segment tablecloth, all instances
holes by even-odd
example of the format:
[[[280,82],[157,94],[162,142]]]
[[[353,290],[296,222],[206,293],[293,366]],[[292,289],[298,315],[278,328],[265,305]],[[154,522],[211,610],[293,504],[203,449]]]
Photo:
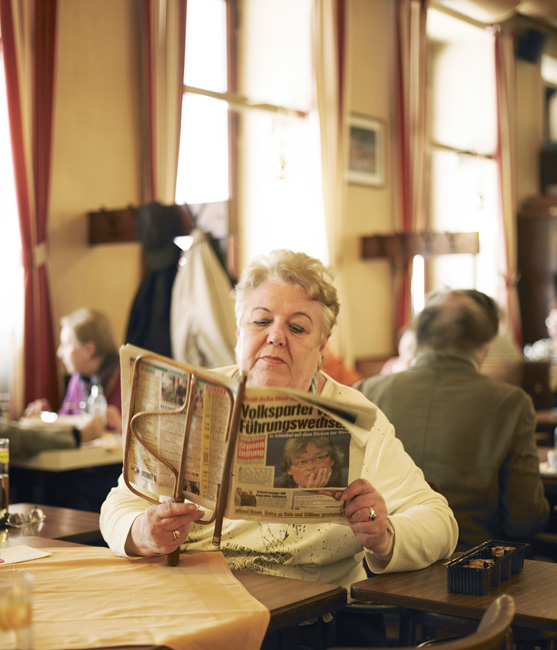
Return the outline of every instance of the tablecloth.
[[[232,639],[240,639],[244,650],[258,649],[264,637],[270,617],[268,609],[252,596],[233,575],[220,552],[183,554],[177,567],[168,567],[166,557],[127,559],[115,556],[107,548],[93,547],[45,548],[50,556],[14,565],[6,565],[1,570],[25,570],[34,575],[33,612],[34,650],[60,650],[125,645],[160,644],[179,650],[230,650]]]

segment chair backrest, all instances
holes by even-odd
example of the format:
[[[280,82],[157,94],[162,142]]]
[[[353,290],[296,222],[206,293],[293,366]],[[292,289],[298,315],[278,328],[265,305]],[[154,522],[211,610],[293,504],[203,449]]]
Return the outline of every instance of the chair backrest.
[[[510,650],[512,646],[512,640],[510,632],[515,613],[515,606],[514,599],[506,593],[494,600],[484,614],[475,632],[461,637],[435,642],[427,642],[423,645],[435,646],[433,650],[498,650],[503,647]],[[391,648],[391,650],[408,650],[408,648]],[[338,648],[335,650],[354,650],[349,648]],[[373,650],[389,650],[377,648]]]

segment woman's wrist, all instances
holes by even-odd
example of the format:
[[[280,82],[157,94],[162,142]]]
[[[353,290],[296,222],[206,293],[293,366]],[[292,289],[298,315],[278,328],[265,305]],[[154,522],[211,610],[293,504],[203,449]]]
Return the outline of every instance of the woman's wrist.
[[[375,556],[380,558],[384,558],[388,556],[392,553],[394,546],[395,538],[395,534],[394,530],[388,522],[388,531],[390,534],[390,538],[389,543],[387,547],[384,551],[379,552],[371,551]]]

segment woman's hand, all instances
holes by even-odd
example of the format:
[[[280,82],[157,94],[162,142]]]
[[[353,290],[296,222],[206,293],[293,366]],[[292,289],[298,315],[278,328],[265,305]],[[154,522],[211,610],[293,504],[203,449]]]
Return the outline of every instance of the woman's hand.
[[[118,433],[122,433],[122,416],[120,410],[116,406],[112,405],[108,405],[106,413],[107,419],[106,425],[108,429],[114,432]]]
[[[105,426],[103,418],[100,416],[84,416],[79,428],[82,443],[89,442],[101,437],[105,431]]]
[[[329,467],[322,467],[324,468],[317,469],[310,472],[305,484],[304,488],[320,488],[326,486],[332,474],[332,469]]]
[[[40,415],[41,411],[52,411],[51,406],[48,400],[44,398],[41,398],[29,403],[24,412],[24,415],[29,417],[30,416]]]
[[[127,555],[152,556],[158,554],[168,554],[180,546],[188,536],[192,523],[202,518],[205,513],[194,504],[187,502],[173,502],[168,500],[160,504],[154,505],[147,508],[144,513],[137,517],[134,521],[126,542],[125,548]]]
[[[342,498],[346,503],[345,516],[355,536],[363,547],[376,553],[381,553],[387,550],[390,540],[391,534],[387,526],[387,510],[385,502],[381,494],[366,480],[360,478],[351,483],[343,493]],[[391,559],[392,553],[381,558],[387,562]],[[374,513],[376,518],[371,519]]]

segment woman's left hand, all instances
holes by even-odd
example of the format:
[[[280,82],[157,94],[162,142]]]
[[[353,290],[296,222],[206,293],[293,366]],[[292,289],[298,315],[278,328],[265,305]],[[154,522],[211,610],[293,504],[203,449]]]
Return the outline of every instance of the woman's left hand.
[[[363,547],[377,553],[382,553],[388,548],[391,534],[387,526],[387,510],[385,502],[382,496],[367,480],[361,478],[352,482],[343,493],[342,498],[346,503],[345,516],[355,536]],[[390,555],[382,559],[389,561]]]

